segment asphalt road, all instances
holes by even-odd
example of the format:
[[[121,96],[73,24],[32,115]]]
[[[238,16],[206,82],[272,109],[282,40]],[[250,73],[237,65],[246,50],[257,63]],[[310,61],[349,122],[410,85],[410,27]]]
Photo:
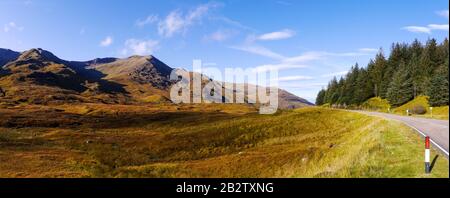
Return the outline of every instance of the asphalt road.
[[[448,158],[449,152],[449,120],[439,120],[422,118],[407,116],[403,116],[385,113],[373,112],[357,111],[357,112],[369,115],[378,116],[394,120],[400,121],[419,132],[422,136],[429,136],[437,150],[441,150]]]

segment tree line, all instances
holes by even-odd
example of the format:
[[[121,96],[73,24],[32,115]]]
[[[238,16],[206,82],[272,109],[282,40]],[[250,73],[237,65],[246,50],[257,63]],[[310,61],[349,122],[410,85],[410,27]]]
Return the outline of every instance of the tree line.
[[[373,97],[380,97],[388,100],[392,107],[400,106],[420,95],[426,95],[430,97],[429,101],[431,106],[443,106],[449,104],[449,54],[448,37],[443,42],[438,44],[435,39],[428,39],[425,45],[416,39],[411,44],[401,43],[396,43],[392,44],[390,56],[386,58],[381,48],[373,60],[372,58],[366,67],[361,67],[356,63],[345,76],[338,79],[335,77],[329,82],[327,88],[320,91],[317,96],[316,101],[316,105],[328,104],[332,105],[359,106],[367,100]]]

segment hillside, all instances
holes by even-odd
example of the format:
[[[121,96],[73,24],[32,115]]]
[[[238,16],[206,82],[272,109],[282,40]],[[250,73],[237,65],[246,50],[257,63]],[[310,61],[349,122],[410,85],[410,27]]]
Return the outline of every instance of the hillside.
[[[88,61],[67,61],[59,58],[51,52],[37,48],[20,53],[9,50],[0,49],[0,61],[5,64],[0,69],[0,103],[4,105],[13,105],[22,103],[35,104],[90,103],[125,104],[156,103],[170,103],[169,96],[170,87],[174,82],[170,81],[169,76],[173,69],[153,56],[132,56],[124,59],[112,58],[99,58]],[[281,109],[289,109],[313,105],[307,101],[281,89],[279,101]],[[234,90],[239,93],[244,90]]]

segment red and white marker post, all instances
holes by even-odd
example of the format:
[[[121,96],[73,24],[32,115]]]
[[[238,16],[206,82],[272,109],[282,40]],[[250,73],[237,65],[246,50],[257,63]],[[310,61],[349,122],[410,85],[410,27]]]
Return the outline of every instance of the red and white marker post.
[[[425,137],[425,173],[428,174],[431,172],[430,161],[430,137],[426,136],[428,137]]]

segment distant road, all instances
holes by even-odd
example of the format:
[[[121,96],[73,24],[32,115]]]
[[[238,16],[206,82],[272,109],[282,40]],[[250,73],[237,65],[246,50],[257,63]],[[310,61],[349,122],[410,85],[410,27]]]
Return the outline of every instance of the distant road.
[[[400,121],[419,132],[422,136],[429,136],[432,142],[437,149],[442,151],[448,158],[449,154],[449,120],[440,120],[412,117],[403,116],[385,113],[373,112],[359,111],[355,111],[357,112],[369,115],[378,116],[386,118]]]

